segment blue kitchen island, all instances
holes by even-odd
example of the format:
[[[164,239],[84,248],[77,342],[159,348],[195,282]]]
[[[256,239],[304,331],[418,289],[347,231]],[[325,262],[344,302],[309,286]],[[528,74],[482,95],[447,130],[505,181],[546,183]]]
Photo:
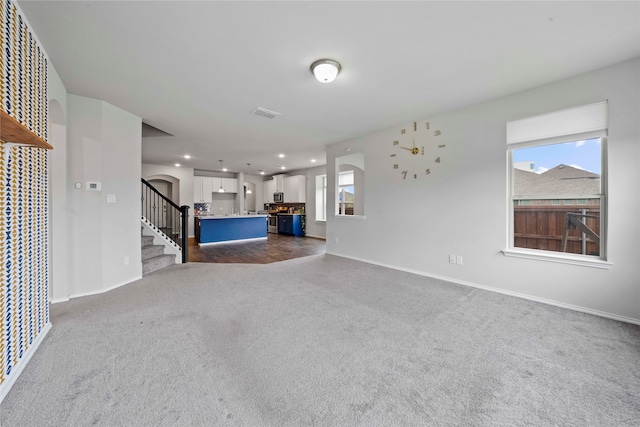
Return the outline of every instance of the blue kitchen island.
[[[196,242],[200,245],[252,240],[267,239],[267,215],[200,215],[195,217],[195,234]]]

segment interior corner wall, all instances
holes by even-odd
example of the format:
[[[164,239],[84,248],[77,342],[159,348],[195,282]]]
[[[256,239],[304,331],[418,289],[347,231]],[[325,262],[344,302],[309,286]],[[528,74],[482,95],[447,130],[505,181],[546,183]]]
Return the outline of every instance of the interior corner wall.
[[[179,190],[180,196],[178,204],[181,206],[186,205],[190,207],[189,211],[188,230],[188,236],[194,237],[194,215],[193,206],[194,184],[193,178],[194,174],[194,168],[168,166],[164,165],[146,164],[142,164],[141,169],[141,177],[147,180],[152,176],[159,175],[167,175],[176,178],[179,182]]]
[[[71,297],[103,292],[138,279],[142,276],[140,244],[140,235],[141,118],[102,101],[75,95],[68,95],[68,180],[73,189],[68,196],[73,270],[70,275],[71,283]],[[99,183],[101,188],[97,191],[87,190],[90,182]],[[115,203],[108,202],[108,195],[115,196]],[[76,182],[80,188],[75,187]]]
[[[50,249],[49,253],[51,270],[51,274],[49,298],[51,302],[66,301],[69,297],[69,274],[71,266],[71,248],[69,238],[69,223],[67,198],[71,189],[67,180],[67,96],[66,89],[53,66],[48,66],[48,96],[50,105],[49,109],[50,143],[55,149],[48,151],[49,159],[50,183]]]
[[[635,59],[530,90],[424,119],[430,122],[432,129],[441,130],[441,144],[446,144],[441,155],[441,163],[433,166],[431,175],[404,180],[392,164],[399,162],[389,157],[391,144],[411,122],[355,139],[332,145],[327,148],[328,212],[335,211],[335,159],[348,149],[365,152],[365,220],[327,217],[327,253],[338,255],[502,292],[640,324],[640,222],[637,217],[640,210],[640,130],[640,59]],[[506,122],[603,100],[609,101],[608,162],[608,220],[607,251],[610,270],[536,260],[506,257],[501,253],[508,241]],[[449,264],[449,253],[463,256],[463,265]]]

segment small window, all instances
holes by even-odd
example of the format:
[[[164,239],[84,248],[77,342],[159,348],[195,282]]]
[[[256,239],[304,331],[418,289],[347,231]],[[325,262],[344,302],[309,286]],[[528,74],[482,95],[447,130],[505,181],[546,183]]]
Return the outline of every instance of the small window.
[[[341,156],[336,158],[335,193],[335,213],[336,217],[347,217],[355,219],[365,219],[364,204],[364,196],[365,160],[364,153],[360,152],[356,152]]]
[[[338,215],[354,215],[354,197],[355,193],[354,182],[354,175],[353,171],[348,171],[344,172],[339,172],[338,183]]]
[[[327,183],[327,179],[326,175],[317,175],[316,178],[316,221],[326,221],[326,201]]]

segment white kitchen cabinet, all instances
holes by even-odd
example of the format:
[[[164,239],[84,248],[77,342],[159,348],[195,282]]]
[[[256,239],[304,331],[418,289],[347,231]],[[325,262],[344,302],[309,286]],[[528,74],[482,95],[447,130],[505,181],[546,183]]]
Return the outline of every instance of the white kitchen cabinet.
[[[212,181],[210,177],[194,176],[194,203],[212,203]]]
[[[238,191],[238,180],[235,178],[221,178],[221,180],[222,188],[226,191],[224,192],[233,193],[237,193]]]
[[[268,203],[274,203],[274,192],[276,192],[276,184],[275,180],[271,179],[267,179],[269,180],[263,181],[263,203],[267,204]]]
[[[306,176],[302,175],[296,175],[292,176],[284,177],[284,201],[288,203],[306,203]]]
[[[274,188],[273,192],[284,192],[284,180],[286,177],[286,175],[280,174],[278,175],[274,175],[273,178],[274,184]]]

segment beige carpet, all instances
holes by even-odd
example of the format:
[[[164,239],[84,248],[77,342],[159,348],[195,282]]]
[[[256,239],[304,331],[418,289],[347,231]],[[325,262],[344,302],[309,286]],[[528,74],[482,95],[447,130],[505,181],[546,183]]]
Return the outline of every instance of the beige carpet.
[[[108,293],[52,305],[53,328],[0,407],[1,426],[292,426],[307,425],[330,426],[373,425],[396,426],[432,425],[437,426],[637,426],[640,415],[640,327],[327,255],[319,255],[266,265],[190,264],[172,267]]]

